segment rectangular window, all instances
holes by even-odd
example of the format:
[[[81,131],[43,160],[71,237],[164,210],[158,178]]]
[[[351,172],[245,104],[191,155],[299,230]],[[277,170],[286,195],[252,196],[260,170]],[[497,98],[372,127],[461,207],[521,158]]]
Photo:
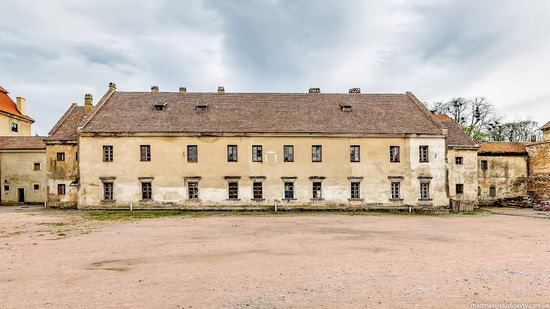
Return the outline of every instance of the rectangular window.
[[[360,182],[351,182],[350,188],[351,192],[350,193],[350,197],[353,199],[360,199]]]
[[[284,162],[294,162],[294,146],[292,145],[284,145]]]
[[[262,146],[260,145],[253,145],[252,148],[252,161],[255,162],[262,162]]]
[[[496,187],[492,186],[489,189],[489,195],[492,197],[496,197]]]
[[[141,145],[140,148],[140,161],[151,161],[151,149],[150,145]]]
[[[399,146],[390,146],[390,162],[400,162],[400,155]]]
[[[77,151],[75,154],[75,160],[78,161],[79,161],[79,155]]]
[[[58,152],[56,155],[56,160],[59,161],[65,161],[65,153],[63,152]]]
[[[253,182],[253,199],[263,199],[263,182]]]
[[[322,183],[320,182],[313,182],[312,185],[312,198],[315,199],[321,199],[322,197]]]
[[[58,183],[57,188],[58,195],[65,195],[66,193],[66,189],[65,184],[59,184]]]
[[[9,191],[10,190],[10,186],[8,185],[4,185],[4,191]]]
[[[227,158],[228,162],[237,162],[238,160],[238,152],[237,145],[228,145],[227,148]]]
[[[421,146],[419,146],[419,162],[423,163],[428,162],[429,162],[429,146],[423,145]]]
[[[103,161],[106,162],[112,162],[113,160],[113,146],[111,145],[104,145],[103,148]]]
[[[40,184],[33,184],[33,189],[35,190],[39,190],[40,188]]]
[[[430,199],[430,189],[429,191],[430,183],[428,182],[421,182],[420,185],[420,199],[427,200],[425,199]]]
[[[458,165],[463,165],[463,157],[455,157],[455,164]]]
[[[16,123],[12,122],[11,125],[11,131],[16,133],[20,130],[18,130],[19,125]]]
[[[236,200],[239,198],[238,182],[234,181],[230,182],[228,182],[228,198],[231,199]]]
[[[318,145],[313,145],[312,148],[312,162],[321,162],[322,160],[322,146]]]
[[[188,194],[188,199],[198,199],[198,182],[194,181],[195,182],[188,182],[187,186]]]
[[[481,169],[483,170],[487,170],[488,168],[488,161],[486,160],[481,160],[480,165],[481,165]]]
[[[391,182],[391,199],[400,199],[400,182]]]
[[[294,183],[292,182],[284,182],[284,198],[287,199],[294,199]]]
[[[463,194],[463,184],[456,184],[455,189],[456,194]]]
[[[360,162],[360,146],[356,145],[352,145],[351,147],[350,145],[350,162]]]
[[[104,182],[103,184],[104,194],[103,199],[107,201],[109,201],[113,200],[113,183],[111,182]]]
[[[152,183],[150,182],[141,182],[141,186],[142,200],[151,200],[152,198]]]
[[[196,145],[188,145],[187,148],[187,161],[193,163],[199,162],[198,161],[198,146]]]
[[[39,163],[34,163],[34,168],[33,166],[34,171],[40,171],[41,169],[41,164]]]

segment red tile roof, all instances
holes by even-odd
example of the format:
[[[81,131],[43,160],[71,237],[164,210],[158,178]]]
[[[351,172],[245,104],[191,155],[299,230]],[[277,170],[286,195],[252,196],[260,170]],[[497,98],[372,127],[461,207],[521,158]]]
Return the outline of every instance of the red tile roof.
[[[0,150],[39,150],[46,149],[46,146],[43,141],[44,137],[38,136],[2,136],[0,139]]]
[[[8,95],[8,91],[4,89],[4,88],[0,86],[0,111],[12,115],[19,117],[31,122],[35,121],[30,117],[26,115],[21,114],[21,112],[17,109],[17,105],[16,104]]]
[[[529,143],[525,142],[480,142],[479,154],[487,153],[500,154],[527,154],[525,146]]]
[[[434,114],[435,118],[443,124],[448,130],[448,135],[447,142],[449,146],[460,146],[475,147],[476,143],[470,139],[466,133],[457,125],[455,121],[451,119],[448,115],[444,114],[438,114]]]

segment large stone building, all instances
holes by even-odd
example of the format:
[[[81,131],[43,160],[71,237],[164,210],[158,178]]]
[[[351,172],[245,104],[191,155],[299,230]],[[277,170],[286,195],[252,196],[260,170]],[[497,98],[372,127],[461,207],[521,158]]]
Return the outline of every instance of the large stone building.
[[[355,88],[344,94],[322,94],[316,88],[307,93],[225,93],[222,88],[216,93],[160,92],[154,86],[151,92],[120,92],[111,87],[95,109],[80,125],[78,136],[79,160],[78,208],[189,208],[200,209],[223,208],[271,209],[277,204],[280,208],[336,209],[359,208],[429,208],[448,207],[446,164],[446,128],[411,94],[362,94]]]

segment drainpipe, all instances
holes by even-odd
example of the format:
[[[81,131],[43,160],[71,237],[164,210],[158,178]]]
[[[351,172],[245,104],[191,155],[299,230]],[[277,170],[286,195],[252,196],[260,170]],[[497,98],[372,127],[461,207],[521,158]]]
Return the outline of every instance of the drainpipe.
[[[131,201],[130,205],[130,209],[128,210],[133,211],[133,204]]]
[[[278,210],[278,202],[280,201],[276,200],[274,202],[274,211],[277,212]]]

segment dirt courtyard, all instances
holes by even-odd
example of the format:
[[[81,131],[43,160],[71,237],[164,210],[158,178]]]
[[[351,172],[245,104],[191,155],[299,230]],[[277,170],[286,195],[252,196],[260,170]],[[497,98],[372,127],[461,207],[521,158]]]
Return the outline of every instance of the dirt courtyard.
[[[471,303],[550,303],[550,219],[498,214],[432,216],[418,215],[298,213],[278,215],[195,215],[136,220],[92,220],[81,212],[73,211],[66,212],[36,209],[18,211],[0,209],[0,307],[7,308],[285,308],[346,308],[470,308]]]

